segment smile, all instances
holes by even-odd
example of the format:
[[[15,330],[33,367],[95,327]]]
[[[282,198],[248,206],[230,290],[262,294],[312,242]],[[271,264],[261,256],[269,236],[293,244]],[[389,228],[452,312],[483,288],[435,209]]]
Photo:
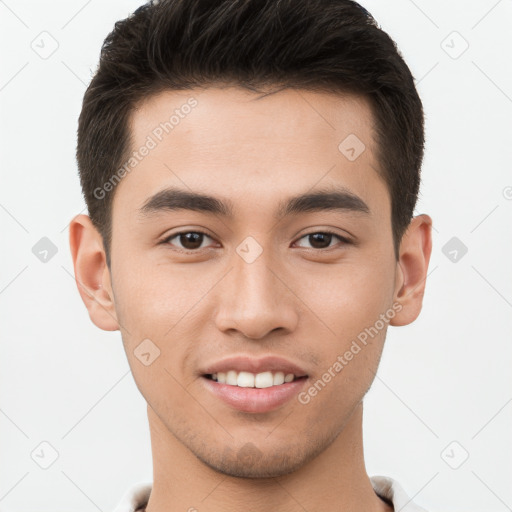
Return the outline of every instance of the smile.
[[[286,373],[279,371],[274,372],[270,371],[263,372],[256,374],[244,371],[237,372],[234,369],[226,372],[220,372],[209,375],[211,379],[219,383],[248,388],[266,388],[280,385],[294,381],[297,377],[292,373]]]

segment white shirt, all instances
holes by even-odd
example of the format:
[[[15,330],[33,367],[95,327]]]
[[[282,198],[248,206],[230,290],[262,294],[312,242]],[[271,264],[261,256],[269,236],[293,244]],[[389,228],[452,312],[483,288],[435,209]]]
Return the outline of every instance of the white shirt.
[[[390,477],[380,476],[372,476],[370,480],[376,493],[380,496],[392,502],[395,512],[427,512],[425,509],[413,503],[398,482]],[[152,487],[152,482],[145,481],[136,483],[129,487],[114,510],[114,512],[134,512],[138,509],[144,508],[147,504]]]

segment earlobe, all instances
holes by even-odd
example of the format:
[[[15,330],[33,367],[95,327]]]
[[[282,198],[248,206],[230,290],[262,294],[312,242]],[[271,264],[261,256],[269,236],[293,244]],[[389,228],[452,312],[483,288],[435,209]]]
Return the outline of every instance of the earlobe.
[[[88,215],[81,214],[74,217],[70,223],[69,234],[69,239],[74,268],[75,278],[80,295],[89,313],[90,318],[95,325],[104,330],[113,331],[119,329],[115,308],[110,277],[110,272],[106,264],[106,257],[101,236]]]
[[[421,310],[432,247],[432,237],[431,232],[432,220],[426,213],[413,218],[401,241],[399,259],[397,263],[397,277],[395,285],[394,303],[400,304],[401,309],[390,322],[390,325],[399,326],[410,324],[418,317]]]

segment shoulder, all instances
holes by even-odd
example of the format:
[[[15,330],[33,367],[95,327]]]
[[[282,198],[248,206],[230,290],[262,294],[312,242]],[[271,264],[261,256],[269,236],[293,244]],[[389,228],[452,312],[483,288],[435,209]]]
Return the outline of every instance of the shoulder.
[[[142,481],[133,484],[127,489],[118,503],[113,512],[135,512],[141,509],[145,509],[146,504],[147,504],[152,487],[152,482],[146,481]]]
[[[392,503],[395,511],[408,512],[427,512],[426,510],[413,502],[399,483],[395,479],[385,476],[378,475],[370,477],[370,480],[376,493]]]

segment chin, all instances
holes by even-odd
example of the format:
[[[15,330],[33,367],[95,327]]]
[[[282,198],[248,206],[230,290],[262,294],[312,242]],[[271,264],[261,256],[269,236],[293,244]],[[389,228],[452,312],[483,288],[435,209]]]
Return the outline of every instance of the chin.
[[[201,454],[195,454],[202,462],[215,471],[228,476],[239,478],[257,479],[272,478],[283,476],[294,472],[316,456],[322,451],[322,446],[307,453],[299,447],[282,447],[278,449],[270,449],[266,452],[261,450],[249,441],[237,450],[230,446],[226,446],[223,453],[214,453],[206,457]]]
[[[252,479],[260,479],[280,477],[293,472],[301,467],[303,463],[288,464],[281,460],[278,465],[271,461],[267,463],[261,461],[252,465],[236,460],[226,460],[216,463],[209,461],[203,460],[204,463],[217,472],[230,477]]]

